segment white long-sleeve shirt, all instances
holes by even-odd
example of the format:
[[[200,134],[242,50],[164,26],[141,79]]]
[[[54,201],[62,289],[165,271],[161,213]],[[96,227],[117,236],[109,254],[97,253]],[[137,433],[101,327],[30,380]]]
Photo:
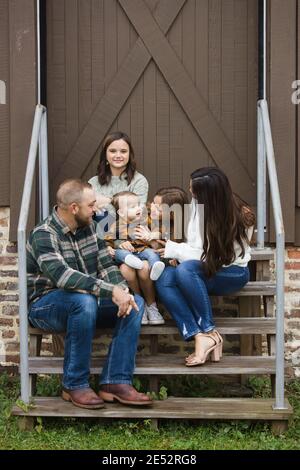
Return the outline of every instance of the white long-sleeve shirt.
[[[181,263],[181,262],[189,260],[200,260],[203,252],[203,242],[200,231],[200,226],[199,213],[194,203],[194,207],[192,210],[192,214],[188,225],[187,236],[187,241],[182,243],[178,243],[168,240],[165,247],[165,258],[176,259]],[[246,267],[251,258],[251,248],[248,243],[244,242],[245,252],[244,258],[240,256],[241,252],[241,248],[238,242],[234,241],[234,249],[236,256],[235,261],[230,265],[236,265],[242,267]],[[247,229],[247,235],[249,240],[251,239],[254,227],[252,226]]]

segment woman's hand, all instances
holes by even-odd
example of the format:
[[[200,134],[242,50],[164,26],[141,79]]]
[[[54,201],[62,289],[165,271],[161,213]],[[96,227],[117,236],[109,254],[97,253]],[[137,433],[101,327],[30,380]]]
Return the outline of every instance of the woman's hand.
[[[160,257],[164,258],[165,252],[165,248],[158,248],[160,249],[157,249],[154,251],[160,255]]]
[[[104,208],[108,206],[111,202],[112,198],[102,195],[97,195],[95,206],[96,210],[99,210]]]
[[[119,247],[122,249],[127,250],[134,253],[135,249],[132,244],[128,241],[126,241],[122,243]]]
[[[151,241],[152,237],[151,231],[150,231],[148,227],[144,226],[137,226],[134,231],[134,235],[136,238],[145,242],[147,242]]]

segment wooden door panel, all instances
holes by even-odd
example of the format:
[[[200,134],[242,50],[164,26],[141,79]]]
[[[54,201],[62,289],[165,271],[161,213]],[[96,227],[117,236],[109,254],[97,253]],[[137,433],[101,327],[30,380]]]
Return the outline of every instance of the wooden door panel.
[[[53,0],[48,8],[48,50],[51,54],[48,63],[48,87],[51,173],[52,191],[66,177],[89,177],[95,174],[99,156],[99,148],[104,137],[112,129],[124,130],[132,137],[139,169],[149,179],[151,195],[158,187],[171,184],[186,185],[191,171],[203,165],[218,165],[228,174],[235,188],[252,203],[256,202],[254,185],[256,166],[255,144],[256,128],[256,85],[257,23],[257,1],[251,0],[138,0]],[[65,64],[60,49],[63,45]]]

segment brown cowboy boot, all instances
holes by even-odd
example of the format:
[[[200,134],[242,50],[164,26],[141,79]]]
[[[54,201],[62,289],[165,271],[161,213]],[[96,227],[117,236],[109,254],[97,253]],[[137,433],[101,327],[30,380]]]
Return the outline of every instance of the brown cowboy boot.
[[[99,395],[105,402],[113,402],[116,400],[123,404],[130,405],[153,405],[153,401],[147,394],[137,392],[134,387],[128,384],[104,384],[100,386]]]
[[[87,409],[98,409],[104,407],[104,401],[90,388],[82,388],[84,389],[68,390],[63,388],[62,394],[62,398],[66,401],[71,401],[75,406]]]

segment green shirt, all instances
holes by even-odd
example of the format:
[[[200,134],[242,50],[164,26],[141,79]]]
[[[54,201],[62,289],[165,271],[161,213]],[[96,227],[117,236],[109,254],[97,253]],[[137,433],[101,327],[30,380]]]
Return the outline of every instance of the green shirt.
[[[111,197],[118,193],[122,191],[129,191],[134,193],[138,195],[141,203],[146,204],[148,196],[148,192],[149,186],[147,179],[143,175],[136,171],[133,179],[129,185],[127,181],[125,173],[120,176],[112,176],[110,183],[107,185],[100,185],[99,181],[97,176],[92,177],[89,181],[96,193],[98,193],[104,196]],[[110,204],[105,207],[110,213],[114,213],[114,207]]]
[[[111,297],[114,286],[120,284],[125,288],[127,285],[118,268],[113,262],[104,242],[98,235],[96,229],[97,225],[94,221],[90,226],[77,229],[76,234],[72,233],[67,225],[59,218],[55,207],[51,215],[33,229],[27,242],[27,273],[28,297],[29,303],[54,289],[63,289],[73,291],[78,291],[93,294],[98,297]]]

